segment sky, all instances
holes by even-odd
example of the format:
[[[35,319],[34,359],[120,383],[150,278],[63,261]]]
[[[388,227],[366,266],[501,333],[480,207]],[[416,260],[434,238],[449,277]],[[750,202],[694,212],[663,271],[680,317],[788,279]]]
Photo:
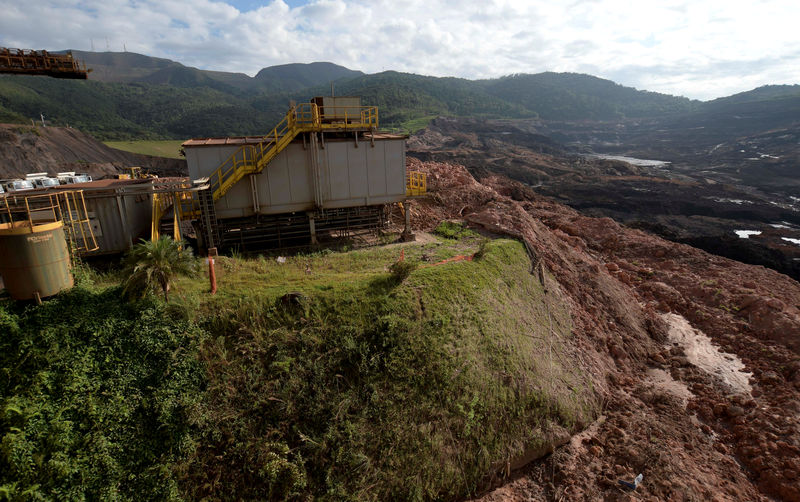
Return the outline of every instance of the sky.
[[[765,84],[800,84],[800,3],[796,0],[561,0],[479,0],[475,1],[411,0],[69,0],[0,0],[0,46],[52,50],[67,49],[134,52],[171,59],[196,68],[256,74],[261,68],[277,64],[328,61],[368,73],[392,70],[437,76],[453,76],[474,79],[548,71],[589,73],[631,87],[706,100],[748,90]]]

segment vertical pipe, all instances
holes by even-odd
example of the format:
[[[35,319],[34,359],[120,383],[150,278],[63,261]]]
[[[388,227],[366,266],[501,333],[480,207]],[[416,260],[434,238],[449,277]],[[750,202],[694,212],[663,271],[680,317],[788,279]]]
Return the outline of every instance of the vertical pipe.
[[[210,294],[214,295],[217,291],[217,284],[215,272],[215,258],[217,255],[217,247],[213,247],[208,249],[208,258],[210,287]]]
[[[317,242],[315,227],[315,215],[312,211],[306,214],[308,214],[309,222],[309,227],[311,239],[311,244],[316,246]]]

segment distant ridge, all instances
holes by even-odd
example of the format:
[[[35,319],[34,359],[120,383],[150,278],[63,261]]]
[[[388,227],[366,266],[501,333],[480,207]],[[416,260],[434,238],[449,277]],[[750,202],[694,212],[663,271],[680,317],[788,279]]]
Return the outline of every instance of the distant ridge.
[[[312,62],[314,63],[302,64],[296,63],[273,66],[264,68],[256,74],[255,79],[259,81],[280,82],[283,91],[290,91],[302,88],[312,87],[327,82],[364,75],[363,72],[353,70],[328,62]]]
[[[75,50],[73,55],[93,70],[90,78],[96,81],[122,83],[142,82],[183,87],[194,87],[207,86],[218,89],[221,85],[233,89],[266,92],[289,92],[302,88],[315,86],[335,80],[363,75],[362,72],[349,69],[329,62],[299,63],[286,64],[262,68],[254,78],[242,73],[203,70],[187,66],[171,60],[127,52],[88,52]]]
[[[330,93],[330,82],[335,82],[335,94],[361,96],[364,103],[380,107],[381,127],[409,131],[422,129],[437,116],[572,121],[670,120],[671,127],[721,127],[733,130],[732,116],[758,117],[758,127],[762,130],[777,119],[782,125],[794,117],[800,103],[800,86],[769,86],[708,102],[639,90],[589,75],[570,73],[515,74],[495,79],[477,80],[449,77],[442,78],[392,71],[367,74],[328,62],[284,64],[261,69],[254,78],[242,73],[201,70],[174,61],[134,53],[72,51],[75,56],[94,70],[86,82],[55,82],[39,77],[0,76],[0,122],[30,123],[43,113],[50,124],[74,126],[105,140],[149,139],[260,134],[270,130],[281,118],[291,100],[299,102]],[[748,122],[735,123],[737,133],[750,134]]]

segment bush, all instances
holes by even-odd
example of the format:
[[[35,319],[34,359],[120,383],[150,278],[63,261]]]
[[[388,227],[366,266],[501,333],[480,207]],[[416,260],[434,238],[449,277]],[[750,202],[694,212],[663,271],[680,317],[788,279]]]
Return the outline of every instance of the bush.
[[[450,221],[443,221],[435,228],[434,233],[442,237],[450,239],[460,239],[466,237],[476,237],[478,234],[464,226],[462,223]]]
[[[203,372],[195,355],[199,331],[189,323],[167,316],[163,305],[149,300],[132,305],[122,302],[117,287],[98,295],[78,287],[38,307],[23,308],[7,303],[0,306],[0,499],[21,500],[167,500],[179,498],[172,466],[191,451],[190,416],[202,393]]]
[[[418,267],[418,263],[406,260],[399,260],[392,264],[389,268],[393,281],[397,283],[401,283]]]

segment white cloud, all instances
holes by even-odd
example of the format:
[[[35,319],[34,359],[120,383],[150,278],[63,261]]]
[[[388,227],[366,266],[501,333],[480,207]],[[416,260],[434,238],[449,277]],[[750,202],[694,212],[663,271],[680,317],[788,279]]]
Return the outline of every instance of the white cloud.
[[[639,88],[706,99],[741,91],[766,83],[800,83],[800,58],[796,48],[796,21],[800,16],[800,5],[794,0],[739,1],[735,0],[667,0],[656,3],[621,0],[578,0],[573,2],[490,0],[456,2],[440,0],[311,0],[307,5],[291,8],[283,0],[271,0],[258,9],[242,12],[222,1],[136,0],[30,0],[23,3],[0,0],[0,44],[13,47],[55,49],[95,49],[121,51],[124,45],[129,51],[173,59],[198,68],[242,72],[253,75],[264,66],[294,62],[330,61],[370,73],[388,69],[432,75],[483,78],[523,72],[560,71],[587,72]]]

